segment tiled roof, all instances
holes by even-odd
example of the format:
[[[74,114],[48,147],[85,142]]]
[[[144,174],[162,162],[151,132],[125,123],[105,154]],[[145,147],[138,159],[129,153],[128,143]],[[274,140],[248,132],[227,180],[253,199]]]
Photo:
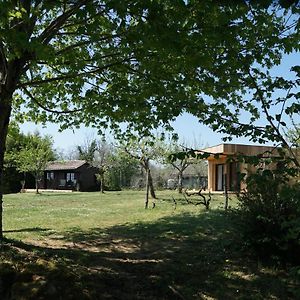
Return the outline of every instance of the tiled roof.
[[[55,161],[49,162],[45,169],[46,171],[63,170],[74,170],[80,167],[86,163],[86,161],[84,160],[71,160],[69,161]]]

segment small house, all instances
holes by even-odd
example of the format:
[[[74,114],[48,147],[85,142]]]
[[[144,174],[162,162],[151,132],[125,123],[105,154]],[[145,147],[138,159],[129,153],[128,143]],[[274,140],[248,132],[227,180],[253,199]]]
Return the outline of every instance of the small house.
[[[99,184],[97,183],[96,176],[98,169],[92,166],[84,160],[71,160],[69,161],[57,161],[49,162],[44,172],[44,177],[42,181],[42,186],[44,189],[65,190],[87,191],[91,191],[99,189]]]
[[[224,191],[226,187],[228,191],[238,191],[246,187],[244,182],[241,182],[241,173],[247,174],[255,172],[255,166],[242,162],[231,160],[227,160],[229,156],[239,155],[254,156],[266,154],[269,156],[276,155],[276,148],[271,146],[232,144],[222,144],[200,150],[201,153],[207,153],[211,155],[208,158],[208,191]]]

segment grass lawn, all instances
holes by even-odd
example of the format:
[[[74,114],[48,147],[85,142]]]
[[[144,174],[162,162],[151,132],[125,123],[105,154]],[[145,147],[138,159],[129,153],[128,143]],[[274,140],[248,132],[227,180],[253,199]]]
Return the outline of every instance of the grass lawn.
[[[294,288],[284,270],[262,266],[254,256],[246,252],[232,213],[223,211],[223,196],[215,196],[211,203],[211,210],[206,211],[203,205],[191,205],[179,197],[177,193],[168,191],[159,192],[155,209],[144,210],[144,193],[135,191],[121,191],[123,192],[91,193],[14,194],[4,196],[4,232],[7,241],[1,246],[0,261],[0,299],[295,299]],[[231,206],[237,205],[232,199]],[[172,196],[177,199],[175,205]]]

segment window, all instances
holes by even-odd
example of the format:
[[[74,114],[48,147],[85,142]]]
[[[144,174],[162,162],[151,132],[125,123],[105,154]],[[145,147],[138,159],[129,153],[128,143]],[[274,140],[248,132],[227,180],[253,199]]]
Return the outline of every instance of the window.
[[[224,164],[217,164],[216,167],[216,190],[219,191],[223,191],[224,189]]]
[[[75,179],[75,173],[67,173],[66,176],[66,180],[69,181],[74,181]]]
[[[68,186],[72,186],[76,185],[75,173],[66,173],[66,181]]]
[[[47,180],[54,180],[54,172],[47,172],[46,175]]]

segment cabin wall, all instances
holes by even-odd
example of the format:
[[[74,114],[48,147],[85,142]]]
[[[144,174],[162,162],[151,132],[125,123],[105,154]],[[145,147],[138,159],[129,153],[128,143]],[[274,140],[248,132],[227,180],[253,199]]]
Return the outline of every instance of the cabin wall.
[[[246,187],[240,180],[240,173],[244,173],[248,174],[249,171],[252,172],[252,168],[248,167],[247,164],[241,163],[234,163],[227,162],[227,158],[224,156],[218,159],[213,158],[208,160],[208,191],[224,191],[226,185],[228,191],[238,191]],[[222,173],[218,174],[217,168],[218,170],[218,165],[222,165],[222,167],[219,167],[220,172],[222,168]],[[226,183],[225,182],[226,179]]]
[[[98,172],[98,168],[93,167],[86,163],[80,167],[76,169],[68,170],[62,170],[44,171],[44,177],[41,183],[41,188],[50,189],[56,189],[60,190],[65,189],[81,191],[94,191],[99,190],[99,184],[97,183],[95,174]],[[53,178],[47,180],[47,173],[52,173]],[[69,179],[67,174],[69,173]],[[70,176],[74,176],[71,179]]]

